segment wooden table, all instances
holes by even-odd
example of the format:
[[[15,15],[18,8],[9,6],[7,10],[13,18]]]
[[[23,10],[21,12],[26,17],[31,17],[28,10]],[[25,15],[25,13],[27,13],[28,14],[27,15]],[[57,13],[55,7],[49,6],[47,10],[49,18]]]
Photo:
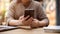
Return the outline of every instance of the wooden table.
[[[60,33],[50,33],[44,32],[43,28],[38,28],[36,29],[29,30],[21,29],[17,29],[8,31],[2,32],[0,32],[0,34],[60,34]]]

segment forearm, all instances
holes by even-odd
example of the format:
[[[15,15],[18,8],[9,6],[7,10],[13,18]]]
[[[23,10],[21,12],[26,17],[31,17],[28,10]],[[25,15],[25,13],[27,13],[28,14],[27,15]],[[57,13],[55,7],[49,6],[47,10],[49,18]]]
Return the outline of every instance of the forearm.
[[[48,26],[49,24],[49,20],[48,19],[44,19],[41,21],[39,21],[39,26],[43,26],[41,27],[45,26]]]
[[[18,20],[10,20],[10,22],[8,24],[12,26],[18,26],[23,24]]]

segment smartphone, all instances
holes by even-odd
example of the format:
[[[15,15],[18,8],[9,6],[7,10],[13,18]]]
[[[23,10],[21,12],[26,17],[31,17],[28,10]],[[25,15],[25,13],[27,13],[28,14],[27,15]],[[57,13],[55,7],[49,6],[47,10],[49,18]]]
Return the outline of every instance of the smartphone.
[[[27,18],[27,20],[31,17],[35,18],[34,17],[34,10],[32,9],[25,9],[24,16],[24,17],[31,16]]]

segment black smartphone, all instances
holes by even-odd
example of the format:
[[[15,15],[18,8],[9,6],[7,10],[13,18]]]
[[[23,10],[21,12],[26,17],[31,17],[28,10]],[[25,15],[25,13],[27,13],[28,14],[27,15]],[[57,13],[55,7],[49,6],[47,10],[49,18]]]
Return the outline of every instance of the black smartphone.
[[[32,9],[25,9],[24,17],[31,16],[27,18],[27,20],[31,17],[35,18],[34,17],[34,10]]]

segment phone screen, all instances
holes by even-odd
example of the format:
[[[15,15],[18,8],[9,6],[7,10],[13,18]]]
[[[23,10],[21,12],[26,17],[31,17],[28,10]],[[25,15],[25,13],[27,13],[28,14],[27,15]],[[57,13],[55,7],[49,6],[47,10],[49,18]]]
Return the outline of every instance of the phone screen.
[[[35,18],[34,17],[34,10],[32,9],[26,9],[25,12],[24,17],[30,16],[27,20],[31,17]]]

